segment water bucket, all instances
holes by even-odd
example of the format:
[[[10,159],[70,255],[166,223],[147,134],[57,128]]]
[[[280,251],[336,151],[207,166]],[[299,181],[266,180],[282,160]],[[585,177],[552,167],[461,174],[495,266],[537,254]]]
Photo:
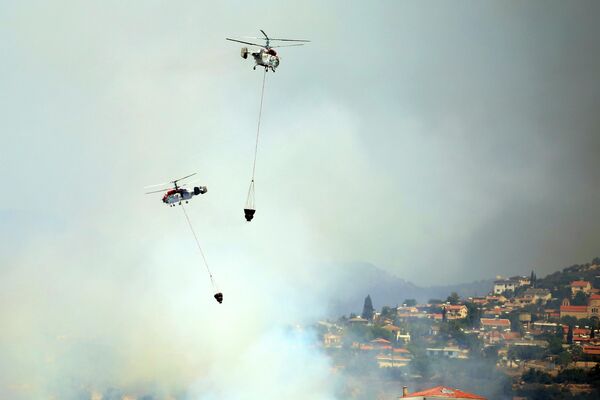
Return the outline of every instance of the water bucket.
[[[244,210],[245,218],[249,223],[253,218],[256,210],[252,209],[245,208]]]

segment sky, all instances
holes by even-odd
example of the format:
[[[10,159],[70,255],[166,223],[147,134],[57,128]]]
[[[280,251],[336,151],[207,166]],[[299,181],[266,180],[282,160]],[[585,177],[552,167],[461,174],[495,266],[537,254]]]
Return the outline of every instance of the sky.
[[[52,391],[47,382],[79,372],[81,359],[67,357],[72,365],[55,365],[61,339],[85,349],[91,359],[111,348],[112,359],[97,363],[102,372],[111,368],[114,374],[142,356],[185,370],[186,384],[200,367],[172,354],[215,351],[202,365],[221,365],[234,350],[250,357],[267,341],[279,341],[284,334],[269,330],[274,313],[281,325],[318,318],[323,312],[311,295],[326,296],[336,279],[323,277],[322,268],[342,268],[345,263],[366,261],[419,285],[442,285],[535,271],[540,276],[599,255],[600,185],[600,78],[600,5],[595,1],[382,2],[254,2],[146,1],[142,2],[0,1],[0,119],[2,195],[0,199],[0,319],[10,326],[0,339],[8,361],[20,360],[8,382],[23,381],[24,390]],[[307,46],[280,49],[281,63],[276,73],[267,76],[256,176],[256,218],[245,223],[242,211],[250,178],[262,74],[239,56],[240,47],[224,37],[258,35],[261,28],[273,36],[312,40]],[[145,187],[195,172],[208,192],[187,207],[225,301],[221,309],[207,293],[213,292],[181,211],[162,205],[159,195],[144,195]],[[149,355],[136,342],[138,329],[149,330],[144,344],[169,343]],[[158,381],[149,371],[132,367],[128,382]],[[193,335],[224,318],[231,330],[220,325],[199,345]],[[43,384],[30,383],[31,365],[39,365],[40,349],[52,349],[36,375]],[[216,342],[230,333],[238,345],[222,350]]]

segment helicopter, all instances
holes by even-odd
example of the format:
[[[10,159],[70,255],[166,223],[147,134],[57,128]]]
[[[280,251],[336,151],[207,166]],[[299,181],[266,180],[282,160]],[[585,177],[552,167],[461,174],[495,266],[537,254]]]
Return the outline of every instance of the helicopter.
[[[163,203],[168,204],[171,208],[177,204],[181,205],[184,200],[187,204],[193,196],[207,193],[207,186],[200,186],[194,187],[192,191],[185,189],[186,184],[180,185],[177,182],[195,175],[197,174],[196,173],[165,183],[147,186],[147,188],[156,186],[173,185],[173,187],[166,188],[159,190],[148,192],[145,194],[150,194],[162,192],[164,194],[162,198]]]
[[[265,71],[271,70],[273,73],[278,66],[279,66],[280,58],[274,48],[296,46],[300,46],[307,42],[311,42],[308,40],[286,39],[277,39],[269,38],[267,34],[261,29],[260,32],[265,36],[263,38],[254,37],[250,39],[266,40],[265,45],[238,40],[230,38],[226,38],[226,40],[259,47],[260,49],[256,52],[250,52],[246,46],[241,49],[241,57],[247,60],[249,53],[254,58],[255,64],[253,68],[255,71],[257,66],[261,66],[265,68]],[[299,42],[303,43],[299,43],[286,45],[270,46],[270,41]]]

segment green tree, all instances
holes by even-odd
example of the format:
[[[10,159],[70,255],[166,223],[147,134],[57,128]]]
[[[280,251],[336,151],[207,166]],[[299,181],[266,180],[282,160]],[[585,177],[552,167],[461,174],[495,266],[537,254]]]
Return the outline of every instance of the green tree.
[[[573,326],[571,325],[569,325],[567,336],[567,343],[571,345],[573,344]]]
[[[460,301],[460,297],[457,292],[453,292],[450,294],[451,295],[447,297],[446,302],[450,303],[452,305],[457,305]]]
[[[565,367],[572,362],[572,357],[570,353],[566,351],[564,351],[558,355],[558,359],[557,360],[558,364],[564,367]]]
[[[577,324],[577,318],[572,316],[566,316],[561,318],[561,322],[571,327]]]
[[[589,296],[582,292],[582,291],[578,291],[571,302],[572,305],[579,306],[587,305],[588,303]]]
[[[365,319],[370,320],[373,318],[374,310],[372,302],[372,301],[369,294],[365,299],[364,301],[363,310],[361,316],[361,317]]]
[[[548,346],[548,350],[550,354],[554,354],[557,355],[563,352],[562,341],[562,335],[559,339],[559,337],[554,337],[550,338]]]
[[[570,352],[574,361],[579,361],[583,359],[583,355],[584,356],[582,347],[578,345],[574,345],[570,347]]]
[[[396,316],[397,315],[396,310],[395,308],[392,308],[388,306],[384,306],[383,308],[382,306],[381,317],[393,320]]]
[[[511,331],[516,332],[518,332],[522,334],[524,331],[523,325],[519,319],[519,313],[517,312],[513,312],[509,314],[509,318],[511,325]]]
[[[464,303],[467,308],[467,312],[468,310],[466,321],[469,326],[475,328],[479,327],[480,320],[482,315],[482,312],[480,308],[475,304],[471,302]]]
[[[416,299],[405,299],[403,303],[405,305],[408,307],[412,307],[416,305],[417,304]]]

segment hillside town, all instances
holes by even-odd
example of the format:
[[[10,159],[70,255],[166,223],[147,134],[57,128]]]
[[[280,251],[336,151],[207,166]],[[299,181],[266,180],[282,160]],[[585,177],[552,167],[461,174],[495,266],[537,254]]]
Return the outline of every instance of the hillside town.
[[[376,309],[376,293],[365,297],[362,312],[327,321],[320,321],[317,326],[322,348],[331,357],[335,372],[350,377],[347,392],[349,398],[499,398],[531,398],[540,399],[599,398],[600,393],[600,262],[598,258],[584,265],[575,265],[539,279],[533,271],[527,276],[498,277],[487,296],[465,298],[451,292],[446,299],[431,299],[423,305],[412,299],[401,299],[397,305],[382,305]]]

